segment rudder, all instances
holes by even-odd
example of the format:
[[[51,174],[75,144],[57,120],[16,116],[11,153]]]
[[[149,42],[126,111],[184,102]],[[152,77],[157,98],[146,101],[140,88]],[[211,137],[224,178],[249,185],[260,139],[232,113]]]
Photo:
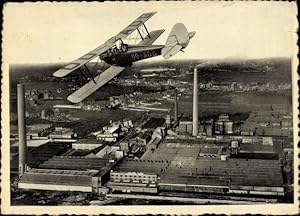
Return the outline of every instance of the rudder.
[[[197,32],[191,32],[189,33],[183,23],[178,23],[174,25],[167,39],[165,47],[162,50],[162,56],[166,59],[170,58],[181,50],[188,46],[191,37],[192,38],[195,34]]]

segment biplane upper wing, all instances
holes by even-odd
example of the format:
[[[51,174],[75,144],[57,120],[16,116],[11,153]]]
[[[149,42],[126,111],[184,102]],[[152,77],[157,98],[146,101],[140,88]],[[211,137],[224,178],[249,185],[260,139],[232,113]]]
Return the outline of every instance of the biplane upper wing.
[[[155,12],[148,12],[150,13],[145,13],[141,15],[129,25],[118,34],[114,37],[109,40],[116,38],[114,39],[123,39],[125,38],[137,29],[142,25],[149,19],[154,15],[157,13]]]
[[[126,38],[128,36],[134,31],[142,25],[156,13],[157,12],[148,12],[150,13],[145,13],[141,15],[129,25],[119,33],[115,36],[106,41],[103,45],[100,46],[86,54],[75,60],[70,63],[63,68],[56,71],[53,75],[56,77],[63,77],[69,74],[80,67],[108,50],[115,45],[116,44],[114,44],[117,40]]]
[[[73,93],[67,98],[70,102],[75,103],[81,102],[84,99],[93,93],[98,89],[108,82],[113,78],[116,76],[126,68],[124,67],[116,66],[112,66],[110,67],[99,75],[94,78],[95,82],[92,80],[90,81],[79,89],[77,90]]]

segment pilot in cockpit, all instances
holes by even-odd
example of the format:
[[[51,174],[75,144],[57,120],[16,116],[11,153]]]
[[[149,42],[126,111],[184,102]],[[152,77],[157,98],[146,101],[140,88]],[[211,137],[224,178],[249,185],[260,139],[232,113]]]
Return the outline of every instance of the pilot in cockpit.
[[[123,42],[123,41],[119,39],[119,41],[118,39],[115,43],[116,47],[118,50],[118,51],[122,53],[127,51],[127,47],[126,46]]]
[[[119,51],[121,51],[121,49],[123,45],[123,44],[122,40],[117,40],[115,43],[116,46]]]

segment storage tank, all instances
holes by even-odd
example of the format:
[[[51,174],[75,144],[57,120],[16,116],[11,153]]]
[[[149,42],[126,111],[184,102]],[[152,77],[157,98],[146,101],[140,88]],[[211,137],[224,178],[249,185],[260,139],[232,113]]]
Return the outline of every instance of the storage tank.
[[[231,142],[231,148],[238,148],[238,141],[234,140],[232,141]]]
[[[238,141],[234,140],[232,141],[231,142],[231,146],[230,150],[231,154],[238,154],[239,149],[238,151],[239,144]]]
[[[223,122],[221,121],[217,121],[215,124],[215,134],[223,134],[224,127],[223,126]]]
[[[198,133],[200,134],[204,132],[204,125],[199,125]]]
[[[227,121],[229,122],[224,122],[224,130],[225,134],[233,134],[233,122],[231,121]]]
[[[212,125],[206,125],[206,135],[208,136],[212,136]]]
[[[188,124],[186,125],[187,131],[188,133],[192,134],[193,130],[193,124]],[[196,136],[198,134],[193,134],[193,136]],[[198,132],[198,131],[197,130],[197,132]]]

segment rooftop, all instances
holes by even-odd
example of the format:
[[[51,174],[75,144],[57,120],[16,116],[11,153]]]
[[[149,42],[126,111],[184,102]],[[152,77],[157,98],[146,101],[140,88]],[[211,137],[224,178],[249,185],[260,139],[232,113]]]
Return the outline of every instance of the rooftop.
[[[217,184],[221,182],[224,183],[224,181],[231,185],[268,186],[282,186],[283,182],[280,167],[278,160],[238,159],[232,159],[230,158],[226,161],[222,161],[219,159],[199,158],[191,163],[171,164],[168,168],[165,173],[161,178],[163,182],[180,182],[181,177],[186,179],[186,181],[197,178],[197,182],[201,181],[203,184],[212,185]],[[194,179],[191,183],[195,183]]]
[[[55,155],[59,155],[63,153],[68,150],[71,146],[71,144],[62,143],[58,143],[57,142],[53,143],[47,143],[40,146],[28,149],[27,154],[27,160],[28,166],[33,167],[37,167],[43,162]],[[11,161],[11,166],[13,169],[18,167],[18,156],[16,155]]]
[[[125,159],[125,158],[119,162],[116,167],[113,168],[114,171],[123,172],[141,172],[151,174],[160,174],[165,170],[168,165],[169,164],[165,161],[163,160],[155,160],[157,161],[151,160],[139,160]]]
[[[52,184],[79,186],[91,186],[91,177],[89,176],[75,175],[64,174],[60,174],[40,173],[28,172],[23,174],[22,178],[20,179],[19,183],[25,183],[44,184]]]
[[[213,148],[209,147],[207,148],[201,148],[200,153],[203,154],[217,154],[220,148]]]
[[[165,121],[163,118],[159,118],[151,117],[143,126],[142,128],[144,129],[155,128],[163,125]]]
[[[257,157],[252,157],[244,155],[246,157],[228,158],[225,162],[219,158],[209,158],[199,157],[199,153],[212,150],[214,152],[218,150],[218,148],[210,148],[215,146],[214,145],[208,144],[195,144],[188,142],[165,143],[161,143],[158,149],[155,149],[153,153],[145,155],[144,160],[162,160],[166,161],[170,164],[166,170],[167,171],[161,173],[161,182],[168,183],[182,183],[216,185],[224,184],[237,185],[270,186],[282,186],[283,183],[280,165],[278,158],[274,157],[274,154],[270,155],[264,154]],[[269,149],[270,147],[260,145],[261,149],[264,148]]]
[[[240,148],[242,151],[253,152],[272,152],[270,153],[274,152],[274,150],[273,146],[266,145],[260,144],[262,143],[257,144],[253,143],[252,144],[248,143],[240,143]]]
[[[83,138],[85,139],[80,139],[73,144],[106,144],[106,143],[105,141],[92,138]]]
[[[108,162],[109,161],[101,158],[89,158],[77,156],[54,156],[40,165],[39,168],[48,169],[56,169],[77,170],[100,170],[106,167]]]

